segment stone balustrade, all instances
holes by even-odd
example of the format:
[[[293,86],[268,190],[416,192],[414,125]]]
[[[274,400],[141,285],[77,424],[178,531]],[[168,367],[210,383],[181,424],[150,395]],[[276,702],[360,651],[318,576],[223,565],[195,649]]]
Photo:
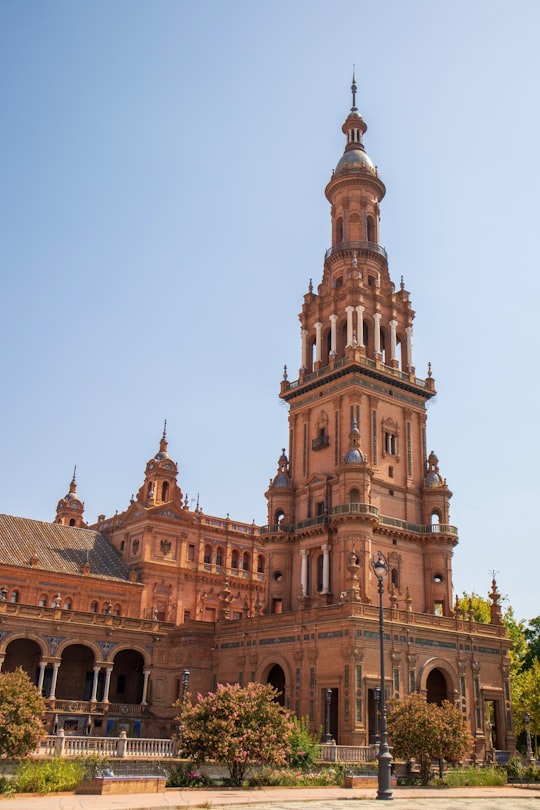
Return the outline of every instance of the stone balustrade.
[[[173,740],[167,739],[135,738],[128,738],[124,731],[120,733],[119,737],[106,737],[66,735],[63,729],[59,729],[57,735],[48,735],[42,739],[36,754],[45,757],[77,757],[95,754],[109,758],[126,758],[155,760],[172,758],[175,753],[175,744]]]

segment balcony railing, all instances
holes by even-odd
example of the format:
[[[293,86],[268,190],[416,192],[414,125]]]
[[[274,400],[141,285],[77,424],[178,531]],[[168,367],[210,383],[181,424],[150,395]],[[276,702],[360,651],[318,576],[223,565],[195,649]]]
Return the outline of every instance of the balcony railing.
[[[373,252],[387,259],[387,252],[381,245],[369,241],[357,240],[347,241],[337,243],[328,249],[325,253],[325,259],[339,252],[348,250],[367,251]]]
[[[331,509],[329,514],[315,516],[288,526],[278,524],[262,526],[259,530],[260,535],[283,533],[290,533],[314,526],[327,524],[333,515],[356,514],[371,515],[377,519],[378,524],[404,530],[411,533],[424,535],[433,534],[458,536],[458,531],[456,527],[448,524],[418,524],[387,516],[381,515],[378,508],[371,504],[359,503],[349,503],[336,506]]]

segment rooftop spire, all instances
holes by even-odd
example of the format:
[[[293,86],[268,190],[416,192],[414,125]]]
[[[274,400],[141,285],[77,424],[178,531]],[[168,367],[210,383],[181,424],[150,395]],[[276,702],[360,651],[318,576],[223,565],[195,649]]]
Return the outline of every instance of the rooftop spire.
[[[164,423],[164,424],[162,440],[166,440],[166,435],[167,421],[165,418]]]
[[[70,484],[69,491],[70,494],[76,493],[76,465],[74,465],[73,476]]]
[[[353,71],[351,88],[352,98],[352,103],[351,112],[357,112],[356,99],[357,87],[355,77],[355,65],[353,65]]]

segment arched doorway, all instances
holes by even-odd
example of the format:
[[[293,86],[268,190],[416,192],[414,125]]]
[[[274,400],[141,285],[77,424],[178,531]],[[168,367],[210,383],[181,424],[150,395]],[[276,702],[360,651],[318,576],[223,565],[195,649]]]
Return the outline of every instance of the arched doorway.
[[[131,704],[138,704],[142,701],[144,680],[143,669],[144,663],[143,656],[139,652],[131,650],[122,650],[114,658],[114,666],[110,684],[109,697],[110,701],[114,703]]]
[[[267,682],[275,688],[278,692],[276,699],[279,704],[284,707],[285,705],[285,674],[281,666],[275,664],[270,670],[267,677]]]
[[[427,699],[427,703],[434,703],[440,706],[444,700],[448,700],[448,690],[445,676],[440,669],[433,669],[429,674],[426,681]]]

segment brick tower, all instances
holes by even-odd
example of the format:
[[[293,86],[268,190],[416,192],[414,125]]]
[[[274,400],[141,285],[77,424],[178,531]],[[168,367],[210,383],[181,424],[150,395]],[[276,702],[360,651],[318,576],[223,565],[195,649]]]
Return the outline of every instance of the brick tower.
[[[370,566],[371,554],[380,549],[389,560],[394,597],[404,599],[408,587],[413,610],[449,616],[452,611],[452,555],[458,532],[449,524],[448,503],[452,493],[439,473],[437,457],[426,452],[426,402],[436,393],[430,370],[426,379],[416,377],[412,354],[413,310],[402,280],[397,290],[390,276],[386,251],[380,244],[379,207],[386,189],[362,142],[367,127],[356,107],[356,82],[352,82],[352,108],[343,125],[347,145],[324,192],[331,206],[331,247],[326,251],[322,280],[315,291],[311,282],[301,312],[301,364],[297,381],[282,380],[280,397],[289,405],[289,455],[280,458],[280,470],[267,493],[269,530],[277,545],[286,528],[294,526],[294,544],[283,544],[283,578],[273,586],[272,604],[294,609],[301,602],[333,603],[348,592],[349,598],[370,603],[376,593]]]

